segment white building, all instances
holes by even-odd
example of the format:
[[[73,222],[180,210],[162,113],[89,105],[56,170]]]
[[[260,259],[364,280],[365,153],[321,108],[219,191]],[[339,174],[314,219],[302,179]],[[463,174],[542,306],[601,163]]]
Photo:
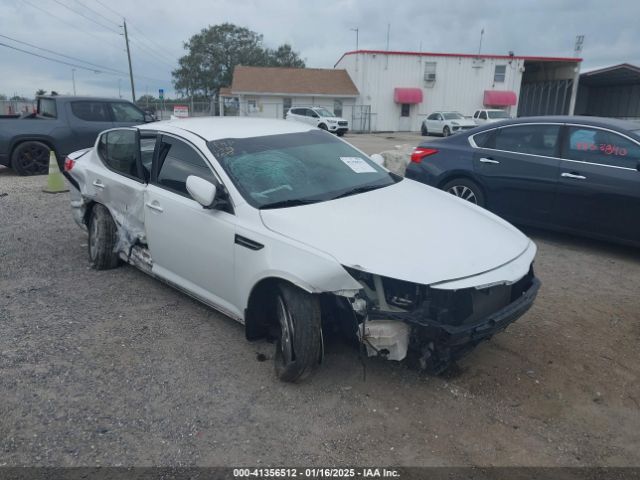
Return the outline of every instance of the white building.
[[[514,116],[557,114],[573,114],[577,81],[581,58],[528,57],[509,55],[482,55],[360,50],[345,53],[336,63],[335,68],[347,70],[360,94],[355,104],[371,106],[370,129],[374,131],[419,131],[422,120],[433,111],[444,110],[454,110],[468,116],[483,107],[504,108]]]
[[[236,66],[234,70],[231,87],[220,90],[219,94],[221,115],[229,115],[252,116],[268,118],[283,118],[289,108],[296,106],[322,106],[334,111],[337,116],[352,117],[354,105],[359,93],[348,73],[342,69],[328,69]]]

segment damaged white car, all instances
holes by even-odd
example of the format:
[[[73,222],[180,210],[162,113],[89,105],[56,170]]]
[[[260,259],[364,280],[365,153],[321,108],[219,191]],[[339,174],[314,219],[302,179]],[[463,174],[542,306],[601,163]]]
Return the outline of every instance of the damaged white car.
[[[287,121],[241,118],[196,118],[108,130],[99,136],[94,148],[70,154],[65,163],[66,176],[72,182],[72,209],[76,222],[89,230],[89,258],[94,269],[114,268],[123,260],[176,287],[244,324],[247,339],[274,339],[276,372],[281,380],[296,381],[311,373],[323,357],[323,330],[335,326],[366,345],[368,353],[399,361],[411,356],[422,367],[437,372],[527,312],[540,286],[531,268],[537,248],[525,235],[493,214],[445,192],[396,176],[341,139],[307,125]]]

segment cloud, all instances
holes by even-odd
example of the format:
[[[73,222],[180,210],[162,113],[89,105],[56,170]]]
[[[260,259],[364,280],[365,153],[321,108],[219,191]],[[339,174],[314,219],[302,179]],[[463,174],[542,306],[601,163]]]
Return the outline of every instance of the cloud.
[[[386,1],[380,0],[326,0],[319,2],[300,0],[207,0],[135,2],[127,0],[0,0],[3,13],[0,19],[0,33],[111,69],[109,74],[76,69],[76,89],[79,94],[118,96],[118,83],[124,97],[130,96],[127,60],[121,31],[122,15],[128,20],[137,93],[156,93],[159,87],[172,94],[171,71],[183,50],[182,43],[208,25],[230,22],[247,27],[264,35],[265,44],[271,48],[288,41],[306,60],[308,66],[331,68],[344,52],[355,49],[356,39],[352,28],[359,28],[359,47],[363,49],[385,49],[388,24],[390,24],[390,49],[466,53],[477,53],[481,28],[485,30],[482,52],[504,54],[511,50],[518,55],[572,56],[576,34],[585,34],[583,70],[625,62],[640,64],[640,33],[635,26],[635,19],[640,16],[640,3],[635,0],[619,0],[614,5],[596,0],[520,0],[516,1],[466,0],[429,1],[421,0]],[[71,93],[71,68],[1,47],[0,93],[30,96],[39,88]],[[0,38],[1,42],[29,50],[34,49]],[[53,56],[39,50],[42,55]]]

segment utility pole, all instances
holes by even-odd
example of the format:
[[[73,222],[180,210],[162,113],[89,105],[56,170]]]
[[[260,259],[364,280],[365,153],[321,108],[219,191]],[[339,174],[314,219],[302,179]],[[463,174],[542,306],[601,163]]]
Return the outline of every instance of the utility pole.
[[[135,91],[133,75],[132,70],[132,65],[130,52],[128,35],[126,21],[123,17],[123,24],[125,41],[128,60],[130,79],[131,85],[132,99],[134,103],[136,99],[135,95]]]
[[[75,77],[75,73],[76,69],[74,68],[72,68],[72,75],[73,93],[75,97],[76,95],[76,88]]]
[[[355,31],[356,35],[356,52],[358,51],[359,47],[359,29],[357,26],[356,28],[352,28],[349,30],[354,31]],[[358,71],[358,53],[356,53],[356,71]]]

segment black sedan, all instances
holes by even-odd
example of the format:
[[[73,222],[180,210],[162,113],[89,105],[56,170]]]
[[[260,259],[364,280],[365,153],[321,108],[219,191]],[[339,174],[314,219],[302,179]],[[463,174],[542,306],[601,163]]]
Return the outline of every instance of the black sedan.
[[[514,223],[556,229],[640,246],[640,123],[595,117],[560,116],[523,118],[494,123],[441,140],[423,142],[413,151],[405,177],[439,188],[484,207]]]

